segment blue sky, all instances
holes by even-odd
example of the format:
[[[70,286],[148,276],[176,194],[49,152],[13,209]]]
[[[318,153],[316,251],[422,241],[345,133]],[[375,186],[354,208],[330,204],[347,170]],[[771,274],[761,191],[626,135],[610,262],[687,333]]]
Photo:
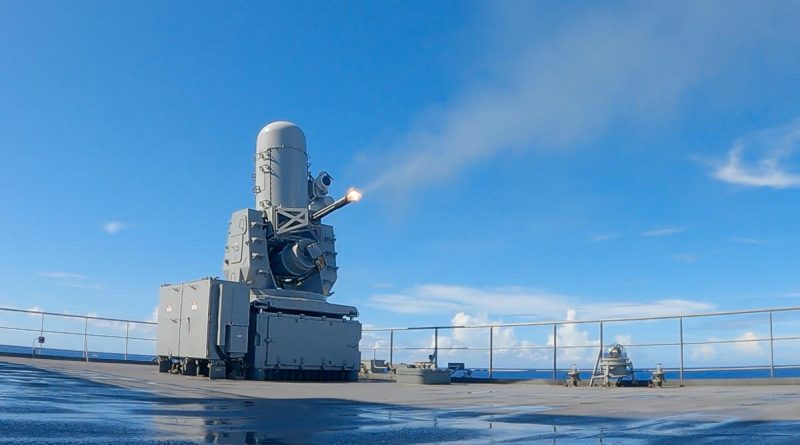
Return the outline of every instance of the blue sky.
[[[291,120],[305,129],[314,172],[325,169],[335,177],[335,195],[354,185],[365,189],[365,200],[330,217],[338,238],[340,273],[332,302],[358,306],[363,323],[381,326],[447,324],[453,320],[512,321],[576,318],[646,315],[798,305],[798,225],[800,118],[798,2],[620,2],[605,4],[509,2],[247,2],[232,8],[209,2],[84,2],[0,2],[0,203],[0,244],[3,253],[1,305],[141,319],[151,318],[160,284],[219,274],[228,218],[237,209],[253,206],[251,174],[255,135],[270,120]]]

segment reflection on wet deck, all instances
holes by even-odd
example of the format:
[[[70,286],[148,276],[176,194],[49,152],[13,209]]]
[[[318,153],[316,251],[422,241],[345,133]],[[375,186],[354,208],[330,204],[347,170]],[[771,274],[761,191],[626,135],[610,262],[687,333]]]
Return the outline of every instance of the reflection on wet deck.
[[[329,398],[307,399],[249,399],[235,398],[201,399],[166,398],[148,392],[112,386],[23,365],[0,362],[0,443],[135,443],[139,444],[220,443],[367,443],[371,444],[456,443],[484,443],[488,442],[578,444],[617,443],[623,444],[716,443],[796,443],[800,428],[797,422],[745,422],[722,416],[679,415],[663,418],[628,420],[610,417],[551,414],[548,406],[478,406],[437,409],[355,402]]]

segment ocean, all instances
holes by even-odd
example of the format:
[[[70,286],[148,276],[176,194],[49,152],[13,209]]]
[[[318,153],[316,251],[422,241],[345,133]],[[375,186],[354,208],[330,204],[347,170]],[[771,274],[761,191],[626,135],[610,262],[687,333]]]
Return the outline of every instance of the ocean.
[[[684,369],[684,379],[729,379],[770,378],[770,368],[748,369],[690,369]],[[551,380],[553,376],[553,369],[495,369],[492,373],[493,379],[512,380]],[[129,354],[106,352],[88,351],[89,361],[127,362],[144,364],[149,363],[155,364],[155,357],[151,355],[137,354]],[[71,360],[85,360],[84,351],[52,348],[36,348],[35,357],[57,358]],[[0,355],[23,356],[29,357],[34,356],[32,347],[0,345]],[[453,378],[468,377],[475,379],[489,379],[489,370],[484,368],[458,370],[453,373]],[[779,367],[774,370],[774,378],[800,378],[800,366],[798,367]],[[635,371],[637,380],[649,380],[653,369],[644,369]],[[673,369],[667,369],[665,377],[669,380],[680,380],[680,371]],[[581,374],[581,379],[589,379],[591,375],[591,370],[584,370]],[[568,370],[560,369],[556,374],[558,379],[563,379]]]

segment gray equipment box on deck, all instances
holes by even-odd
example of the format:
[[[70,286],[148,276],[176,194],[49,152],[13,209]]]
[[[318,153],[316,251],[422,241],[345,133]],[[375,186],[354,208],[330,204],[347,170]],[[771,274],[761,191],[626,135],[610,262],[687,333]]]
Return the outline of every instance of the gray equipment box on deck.
[[[396,383],[421,384],[451,384],[451,374],[449,370],[445,369],[437,369],[414,367],[404,367],[400,366],[395,369]]]
[[[264,379],[269,377],[269,373],[280,371],[317,371],[340,370],[357,372],[360,362],[360,353],[358,346],[361,335],[361,326],[359,322],[336,318],[318,317],[289,314],[263,312],[252,314],[251,322],[254,326],[251,330],[250,352],[248,358],[249,377],[255,379]],[[297,339],[309,339],[304,342]]]
[[[210,278],[173,285],[163,285],[160,289],[157,352],[158,356],[203,359],[242,358],[247,351],[250,304],[249,287],[246,283],[231,282]]]

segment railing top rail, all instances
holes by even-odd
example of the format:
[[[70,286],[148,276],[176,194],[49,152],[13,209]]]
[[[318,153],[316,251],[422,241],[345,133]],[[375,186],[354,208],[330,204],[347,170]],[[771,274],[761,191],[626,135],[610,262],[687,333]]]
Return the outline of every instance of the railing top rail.
[[[69,314],[53,312],[41,311],[22,309],[0,307],[0,311],[34,314],[37,315],[43,315],[64,317],[104,321],[123,322],[150,325],[157,325],[156,322],[145,321],[126,319],[122,319],[103,317],[91,316],[87,315]]]
[[[664,320],[675,319],[739,315],[795,311],[800,311],[800,307],[783,307],[781,308],[772,308],[745,310],[697,313],[644,317],[633,317],[623,318],[601,319],[563,320],[510,323],[505,323],[474,325],[450,325],[428,326],[397,327],[375,328],[364,328],[363,331],[369,332],[407,331],[416,330],[449,329],[471,329],[499,327],[511,327],[544,326],[575,324],[600,323],[610,323],[644,321]]]
[[[607,323],[646,321],[724,316],[795,311],[800,311],[800,307],[784,307],[780,308],[771,308],[744,310],[681,314],[645,317],[635,317],[600,319],[560,320],[473,325],[446,325],[391,327],[363,328],[365,332],[426,330],[437,329],[472,329],[498,327],[546,326],[572,324]],[[1,307],[0,311],[34,314],[105,321],[132,323],[148,325],[157,325],[156,322],[72,314]]]

